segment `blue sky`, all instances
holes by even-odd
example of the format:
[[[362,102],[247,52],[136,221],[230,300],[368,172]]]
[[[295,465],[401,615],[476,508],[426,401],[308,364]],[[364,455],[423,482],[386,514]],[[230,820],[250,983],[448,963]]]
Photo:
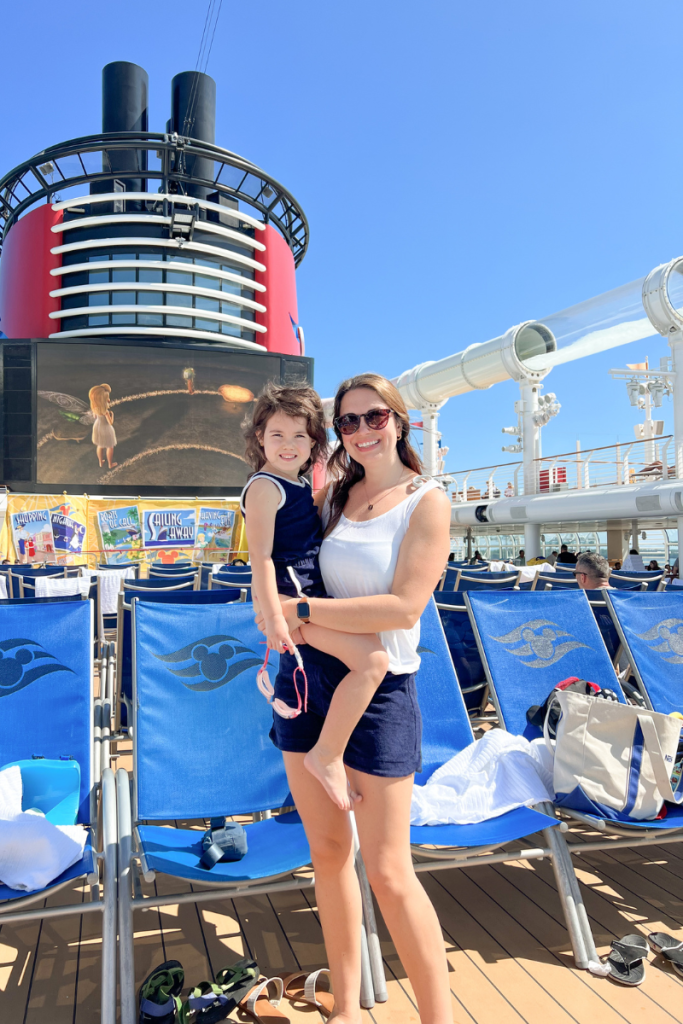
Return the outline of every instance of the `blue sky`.
[[[436,0],[347,0],[343,5],[301,0],[224,1],[208,70],[218,85],[217,142],[257,162],[285,184],[301,202],[311,225],[311,247],[298,273],[300,315],[321,394],[331,394],[341,378],[367,369],[392,375],[501,334],[513,324],[553,312],[634,279],[683,252],[677,187],[683,146],[678,111],[680,80],[675,43],[683,31],[681,0],[659,0],[655,9],[634,0],[575,0],[571,5],[532,0],[478,4]],[[195,66],[206,6],[205,0],[118,0],[114,6],[74,0],[61,6],[37,0],[3,11],[1,173],[50,144],[100,130],[100,68],[112,59],[139,62],[150,73],[150,128],[162,131],[169,109],[171,76]],[[571,450],[580,436],[584,447],[631,439],[638,414],[628,405],[624,384],[611,381],[606,370],[648,357],[654,366],[668,350],[659,337],[554,369],[545,384],[562,402],[562,413],[543,431],[543,454]],[[440,417],[451,470],[503,461],[501,427],[512,423],[517,386],[509,382],[450,400]],[[658,416],[672,429],[671,404],[667,399]]]

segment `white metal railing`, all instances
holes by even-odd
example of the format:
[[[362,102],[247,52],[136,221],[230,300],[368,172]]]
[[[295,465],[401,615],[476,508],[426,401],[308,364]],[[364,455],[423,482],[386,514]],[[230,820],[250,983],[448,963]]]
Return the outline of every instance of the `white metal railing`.
[[[675,477],[675,466],[669,463],[669,457],[672,435],[657,438],[581,450],[577,443],[577,451],[554,455],[535,460],[538,493],[550,493],[567,490],[613,486],[671,479]],[[477,501],[483,502],[505,497],[516,497],[524,493],[522,462],[517,462],[455,471],[448,474],[454,480],[451,497],[453,502]]]

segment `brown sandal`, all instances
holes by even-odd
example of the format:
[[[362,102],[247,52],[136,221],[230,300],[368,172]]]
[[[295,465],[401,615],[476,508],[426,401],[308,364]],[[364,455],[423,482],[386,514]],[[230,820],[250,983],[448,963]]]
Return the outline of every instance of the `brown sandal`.
[[[290,1018],[281,1012],[278,1008],[283,995],[284,987],[282,979],[278,977],[263,979],[240,1001],[239,1007],[260,1024],[291,1024]],[[275,996],[271,1000],[268,996],[267,990],[270,985],[275,986]]]
[[[321,974],[330,974],[329,969],[320,969],[307,975],[305,971],[295,973],[287,976],[283,979],[285,996],[293,1002],[301,1002],[316,1007],[324,1016],[328,1016],[334,1011],[334,998],[332,993],[324,990],[316,992],[317,980]],[[305,979],[303,983],[298,979]]]

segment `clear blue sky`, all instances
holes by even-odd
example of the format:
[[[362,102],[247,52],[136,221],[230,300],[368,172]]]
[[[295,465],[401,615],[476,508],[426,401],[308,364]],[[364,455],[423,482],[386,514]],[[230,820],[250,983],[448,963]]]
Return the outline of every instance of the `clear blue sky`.
[[[683,253],[679,185],[683,146],[678,99],[681,81],[676,41],[683,35],[683,6],[679,0],[598,0],[463,3],[458,0],[351,0],[334,4],[311,0],[262,0],[258,4],[224,1],[209,67],[218,87],[217,142],[257,162],[285,184],[303,205],[311,225],[311,247],[298,273],[300,315],[321,394],[331,394],[341,378],[367,369],[389,375],[501,334],[513,324],[552,312],[641,276],[656,265]],[[0,89],[3,111],[0,173],[52,143],[100,130],[100,68],[110,60],[134,60],[150,72],[151,129],[162,130],[169,111],[171,77],[196,65],[206,0],[119,0],[113,5],[72,0],[62,5],[35,0],[4,8]],[[624,385],[608,379],[608,368],[649,357],[653,366],[668,350],[662,338],[657,338],[557,368],[545,383],[562,401],[562,412],[544,431],[544,454],[572,449],[578,436],[586,447],[632,438],[638,415],[628,404]],[[502,460],[500,427],[512,423],[517,386],[510,382],[449,401],[441,417],[452,470]],[[672,428],[671,404],[666,400],[660,416]]]

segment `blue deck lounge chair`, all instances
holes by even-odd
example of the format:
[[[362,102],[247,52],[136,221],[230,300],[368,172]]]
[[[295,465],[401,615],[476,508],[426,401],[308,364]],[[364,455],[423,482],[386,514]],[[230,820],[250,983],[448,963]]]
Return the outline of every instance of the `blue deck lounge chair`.
[[[18,894],[16,890],[0,884],[0,924],[29,922],[95,912],[103,914],[102,977],[102,1024],[114,1024],[116,988],[116,823],[114,776],[109,768],[101,778],[103,854],[97,854],[97,776],[94,753],[93,698],[92,604],[87,601],[28,600],[4,605],[0,617],[0,649],[5,670],[0,677],[0,766],[32,759],[35,754],[47,759],[74,758],[80,766],[80,786],[76,822],[90,827],[83,858],[41,891]],[[44,899],[61,890],[75,886],[81,878],[90,884],[91,902],[74,901],[51,907],[44,906]],[[73,807],[68,822],[55,811],[51,817],[54,824],[74,824]],[[99,892],[99,858],[103,861],[103,899]],[[46,813],[52,810],[48,796],[38,807]]]
[[[543,594],[519,593],[514,602],[502,594],[467,594],[467,604],[490,687],[491,698],[498,711],[501,726],[511,732],[532,739],[540,735],[539,730],[527,722],[526,711],[532,705],[541,705],[557,683],[570,676],[577,676],[613,690],[623,704],[626,700],[585,593],[552,592]],[[674,809],[662,820],[623,823],[563,807],[561,812],[601,832],[620,837],[603,843],[591,843],[590,849],[609,849],[683,840],[683,808]],[[647,596],[642,594],[608,593],[606,597],[623,600]],[[572,852],[579,852],[582,846],[571,844]],[[648,599],[655,601],[659,598],[653,593]]]
[[[411,827],[411,843],[418,859],[416,871],[432,871],[442,868],[465,867],[531,858],[550,857],[577,966],[590,970],[599,962],[568,851],[550,804],[543,806],[547,813],[528,808],[520,808],[478,824]],[[434,605],[431,601],[421,618],[421,666],[416,680],[423,725],[422,753],[423,759],[422,773],[416,777],[416,785],[424,784],[435,770],[475,740],[446,646],[445,636]],[[497,853],[491,851],[539,832],[543,833],[546,845],[540,848],[521,847]],[[503,594],[483,595],[501,600]],[[518,592],[510,595],[513,600],[519,597]]]
[[[133,803],[131,810],[129,776],[122,768],[117,773],[119,829],[119,910],[121,1005],[121,1024],[135,1024],[137,1017],[134,995],[133,910],[187,902],[194,903],[251,894],[307,888],[315,884],[310,876],[291,879],[288,875],[310,863],[310,852],[302,825],[295,811],[262,819],[247,826],[248,852],[241,861],[217,864],[210,872],[200,866],[202,831],[165,827],[155,822],[261,813],[293,804],[281,755],[269,739],[273,713],[255,684],[256,669],[263,662],[265,646],[255,625],[252,606],[237,602],[201,604],[162,604],[138,598],[133,603],[134,670]],[[146,898],[133,896],[133,877],[138,862],[146,880],[160,873],[208,888]],[[366,945],[362,1003],[368,1007],[374,1004]],[[168,720],[182,722],[182,743],[169,734]],[[134,840],[137,860],[131,859]]]
[[[683,712],[683,592],[683,588],[673,588],[668,592],[625,593],[621,591],[608,591],[606,597],[621,643],[630,663],[634,678],[648,708],[666,714],[676,711]]]

